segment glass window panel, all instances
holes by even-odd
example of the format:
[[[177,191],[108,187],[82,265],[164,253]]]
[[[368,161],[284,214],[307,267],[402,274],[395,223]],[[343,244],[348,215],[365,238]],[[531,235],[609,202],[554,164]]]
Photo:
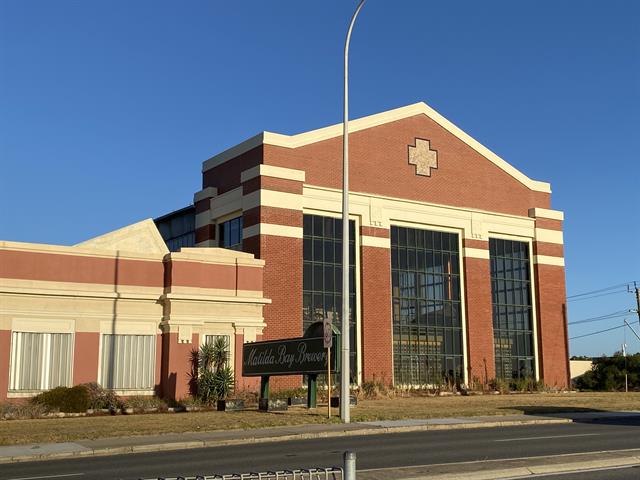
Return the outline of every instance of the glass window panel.
[[[527,242],[521,242],[498,239],[490,239],[491,275],[492,295],[494,322],[494,337],[496,368],[496,374],[506,379],[516,377],[531,376],[533,372],[533,359],[531,358],[533,349],[533,333],[531,329],[531,321],[532,309],[530,293],[528,246]]]

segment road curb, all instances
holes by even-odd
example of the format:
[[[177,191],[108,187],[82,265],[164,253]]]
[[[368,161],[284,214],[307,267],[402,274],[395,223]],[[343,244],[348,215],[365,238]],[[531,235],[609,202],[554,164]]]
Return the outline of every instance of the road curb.
[[[331,438],[420,431],[472,429],[544,424],[559,424],[572,423],[574,420],[563,418],[554,418],[552,419],[512,420],[450,424],[434,424],[403,426],[377,427],[332,431],[309,432],[304,433],[277,435],[267,437],[251,436],[219,440],[215,439],[114,447],[110,447],[63,452],[58,452],[43,454],[23,455],[0,458],[0,464],[65,459],[90,456],[103,456],[136,453],[146,453],[162,451],[252,444],[267,443],[324,438]]]
[[[514,459],[462,462],[458,463],[427,465],[420,467],[407,467],[396,469],[363,470],[358,473],[358,477],[364,480],[486,480],[515,479],[547,475],[629,467],[640,465],[640,449],[621,450],[578,453]],[[488,464],[502,464],[502,468],[483,468]]]

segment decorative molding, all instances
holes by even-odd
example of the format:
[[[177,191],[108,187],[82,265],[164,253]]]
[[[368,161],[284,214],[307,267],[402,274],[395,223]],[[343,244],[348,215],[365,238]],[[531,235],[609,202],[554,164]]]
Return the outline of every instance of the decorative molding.
[[[57,319],[53,322],[51,318],[42,319],[13,318],[11,325],[11,330],[21,332],[46,333],[75,333],[75,320],[71,319]]]
[[[431,176],[431,169],[438,169],[437,151],[431,149],[429,140],[417,138],[415,140],[415,146],[408,145],[408,163],[416,166],[416,175]]]

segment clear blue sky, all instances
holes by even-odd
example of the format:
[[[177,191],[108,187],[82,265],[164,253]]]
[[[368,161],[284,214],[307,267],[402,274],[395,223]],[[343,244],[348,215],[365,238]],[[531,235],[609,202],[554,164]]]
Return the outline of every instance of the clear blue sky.
[[[187,205],[200,185],[202,160],[262,130],[291,134],[341,122],[342,43],[355,1],[102,1],[1,1],[0,9],[0,239],[49,243],[71,244],[124,225]],[[640,279],[640,188],[640,1],[462,1],[446,2],[368,0],[356,26],[351,49],[351,111],[354,118],[419,101],[427,103],[532,178],[552,182],[554,208],[566,211],[565,244],[569,295]],[[622,292],[569,304],[570,322],[635,307],[634,296]],[[612,353],[624,339],[622,329],[571,341],[571,354]],[[570,326],[570,337],[620,324],[623,318]],[[640,352],[640,343],[627,333],[628,349]]]

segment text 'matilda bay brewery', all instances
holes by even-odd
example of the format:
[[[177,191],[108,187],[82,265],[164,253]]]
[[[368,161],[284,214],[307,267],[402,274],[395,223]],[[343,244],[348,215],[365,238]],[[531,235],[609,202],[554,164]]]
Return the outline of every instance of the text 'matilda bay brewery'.
[[[531,377],[559,387],[568,386],[567,334],[564,314],[565,290],[562,223],[563,213],[551,209],[550,185],[527,177],[422,102],[350,122],[350,305],[352,382],[373,380],[400,385],[487,382],[495,378]],[[167,349],[190,349],[215,332],[219,307],[200,308],[195,296],[224,282],[206,276],[226,274],[222,268],[207,270],[195,259],[199,252],[241,251],[250,256],[234,258],[236,280],[259,268],[263,283],[249,279],[253,317],[228,313],[221,332],[235,339],[230,344],[238,378],[240,350],[244,341],[299,337],[311,323],[328,318],[339,324],[341,312],[341,228],[342,124],[291,136],[264,132],[204,161],[202,189],[194,195],[194,205],[156,219],[156,224],[171,253],[164,253],[176,266],[171,301],[180,306],[179,292],[193,297],[183,301],[194,309],[175,322],[157,319],[158,336],[183,329],[176,338],[158,339],[155,383],[176,381],[175,395],[185,391],[189,367],[178,358],[163,359]],[[285,377],[279,385],[300,385],[300,377]],[[191,259],[202,268],[179,266]],[[246,300],[247,296],[238,287],[234,294]]]

